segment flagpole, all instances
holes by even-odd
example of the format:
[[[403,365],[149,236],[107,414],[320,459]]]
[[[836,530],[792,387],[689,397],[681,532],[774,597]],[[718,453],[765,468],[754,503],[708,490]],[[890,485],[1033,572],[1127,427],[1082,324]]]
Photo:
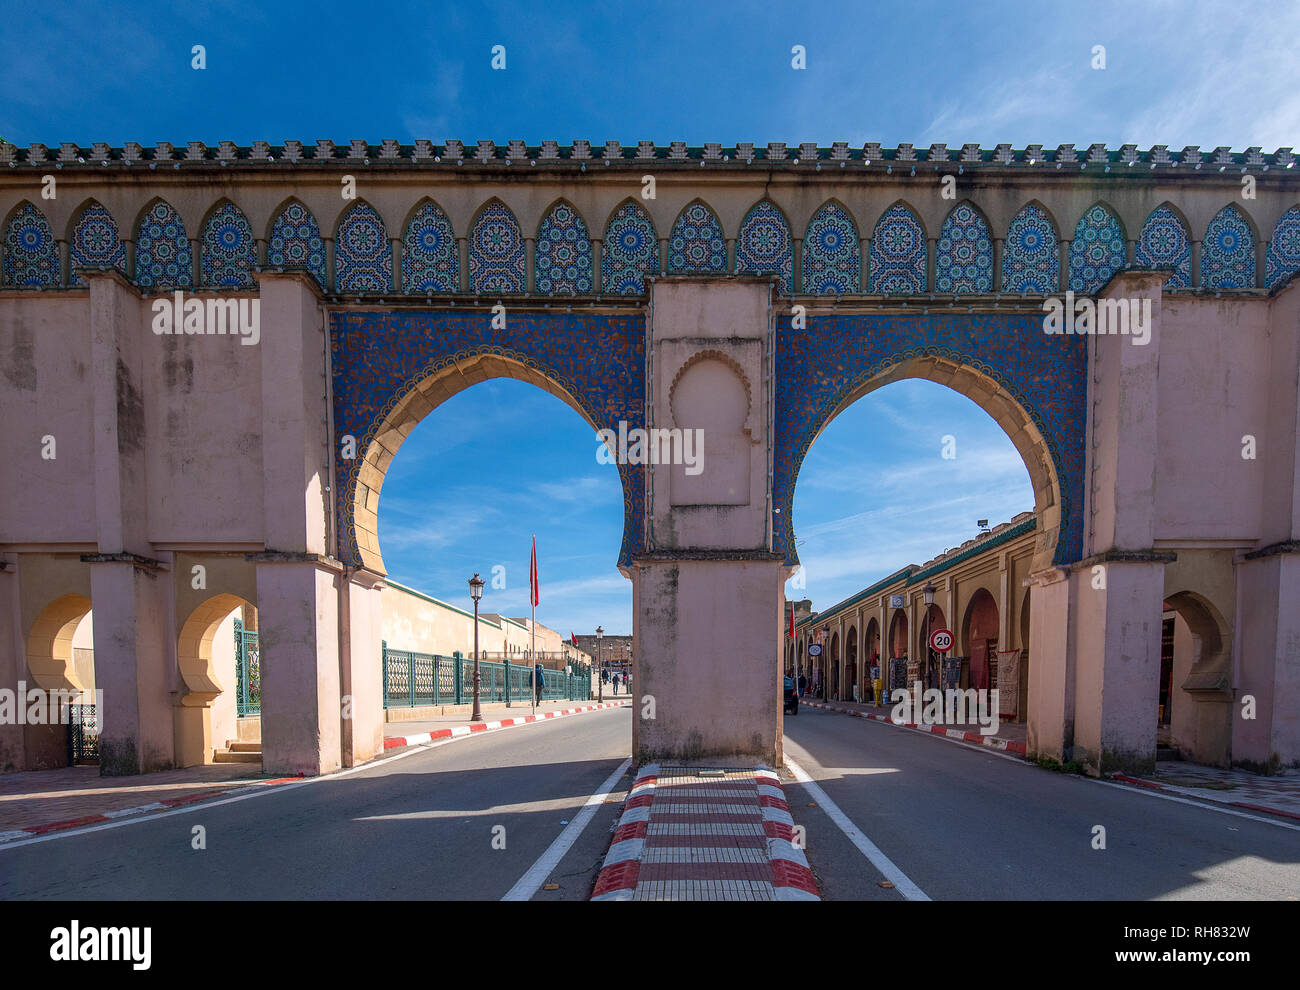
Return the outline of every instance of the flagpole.
[[[533,671],[532,709],[534,716],[536,712],[537,695],[536,690],[536,680],[538,676],[535,643],[535,632],[536,622],[535,617],[537,593],[536,588],[536,563],[535,534],[532,534],[532,555],[530,579],[530,593],[531,615],[530,630],[531,640],[530,651],[534,662]]]

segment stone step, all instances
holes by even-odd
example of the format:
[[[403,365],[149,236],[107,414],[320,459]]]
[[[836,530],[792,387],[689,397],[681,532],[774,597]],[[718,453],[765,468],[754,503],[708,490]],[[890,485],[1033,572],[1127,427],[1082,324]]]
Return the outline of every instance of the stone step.
[[[262,759],[260,752],[227,751],[216,751],[214,755],[214,763],[222,764],[237,763],[261,763]]]
[[[261,745],[260,741],[248,741],[228,740],[227,745],[227,749],[232,752],[256,753],[261,754]]]

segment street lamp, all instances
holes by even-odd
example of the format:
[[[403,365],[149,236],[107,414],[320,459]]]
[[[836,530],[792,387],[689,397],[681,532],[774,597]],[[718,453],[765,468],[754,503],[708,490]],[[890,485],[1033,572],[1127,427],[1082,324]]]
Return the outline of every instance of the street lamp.
[[[597,658],[598,702],[603,703],[603,677],[604,673],[601,658],[601,641],[603,634],[603,628],[599,625],[596,629],[597,647]]]
[[[474,610],[474,661],[473,684],[473,709],[470,722],[479,722],[483,721],[480,709],[480,680],[479,657],[478,622],[478,607],[485,583],[476,572],[469,581],[470,593],[473,600]]]
[[[931,630],[931,610],[937,588],[928,581],[922,590],[924,603],[926,607],[925,636],[924,640],[927,660],[926,671],[927,686],[934,687],[932,675],[934,662],[931,648],[929,644],[929,637]]]

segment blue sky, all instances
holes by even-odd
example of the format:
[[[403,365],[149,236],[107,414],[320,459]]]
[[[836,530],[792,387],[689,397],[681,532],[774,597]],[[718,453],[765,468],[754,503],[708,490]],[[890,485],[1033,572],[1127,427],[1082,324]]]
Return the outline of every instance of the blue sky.
[[[914,142],[1109,145],[1300,146],[1300,87],[1296,83],[1300,4],[1161,0],[1082,3],[787,2],[409,3],[79,2],[7,5],[0,41],[0,135],[14,143],[202,141],[412,139],[658,142]],[[516,615],[527,612],[528,536],[537,532],[543,584],[539,619],[563,631],[630,631],[630,587],[614,568],[621,539],[621,499],[614,467],[596,463],[592,431],[561,401],[519,382],[501,381],[475,386],[436,409],[405,444],[388,475],[380,506],[380,539],[393,578],[464,605],[468,575],[505,566],[506,588],[488,587],[483,607]],[[903,564],[922,561],[974,534],[977,517],[1000,522],[1033,504],[1027,473],[1006,437],[972,402],[929,382],[899,382],[862,399],[831,424],[809,452],[795,492],[794,521],[808,584],[789,593],[825,607]],[[939,457],[942,436],[957,437],[957,460]],[[506,71],[490,69],[492,46],[506,46]],[[792,46],[806,47],[807,70],[791,69]],[[205,45],[207,69],[191,69],[193,45]],[[1091,68],[1094,45],[1106,46],[1106,69]]]

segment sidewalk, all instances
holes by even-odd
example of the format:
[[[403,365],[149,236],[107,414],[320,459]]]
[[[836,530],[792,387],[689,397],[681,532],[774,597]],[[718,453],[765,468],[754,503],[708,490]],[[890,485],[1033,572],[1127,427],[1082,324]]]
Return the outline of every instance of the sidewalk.
[[[1109,775],[1117,782],[1248,810],[1276,815],[1300,822],[1300,774],[1293,770],[1283,775],[1263,776],[1243,770],[1218,768],[1183,762],[1159,762],[1154,773],[1140,778],[1122,774]]]
[[[528,705],[503,708],[491,714],[501,714],[507,717],[474,723],[465,715],[448,715],[425,719],[385,724],[384,751],[408,746],[421,745],[439,739],[452,738],[541,720],[567,716],[596,710],[627,706],[631,701],[625,696],[619,700],[581,704],[570,701],[547,702],[537,707],[535,717]]]
[[[100,777],[98,766],[78,766],[0,775],[0,843],[66,829],[106,822],[133,814],[165,810],[193,802],[226,795],[253,786],[268,786],[300,778],[264,778],[257,764],[220,764],[123,777]]]
[[[768,768],[701,768],[650,764],[639,770],[592,893],[591,901],[624,900],[720,901],[767,900],[821,900],[803,850],[795,844],[793,823],[778,775]]]
[[[100,777],[98,766],[78,766],[0,775],[0,845],[57,831],[110,822],[133,815],[162,811],[193,803],[297,781],[302,777],[266,777],[259,764],[216,764],[124,777]],[[537,718],[532,718],[526,705],[515,718],[470,725],[467,717],[447,716],[418,722],[386,724],[385,751],[438,738],[448,738],[501,727],[631,704],[624,696],[618,702],[577,706],[572,702],[550,702],[539,707]],[[425,732],[412,734],[411,728],[424,728]]]
[[[1107,779],[1124,784],[1300,821],[1300,772],[1293,770],[1281,775],[1263,776],[1245,770],[1208,767],[1190,762],[1159,762],[1154,773],[1140,778],[1118,773],[1105,775]],[[801,705],[875,720],[920,732],[927,732],[1021,756],[1026,756],[1026,724],[1001,723],[997,734],[985,737],[976,732],[939,726],[894,723],[890,718],[890,707],[848,702],[824,702],[806,698],[801,700]]]
[[[945,726],[910,723],[894,723],[891,717],[893,706],[879,706],[854,702],[824,702],[806,697],[800,700],[801,707],[822,709],[883,722],[901,728],[917,730],[976,745],[980,745],[1021,756],[1026,755],[1027,724],[1001,721],[996,734],[986,736],[980,733],[978,723],[962,728],[949,728]]]

